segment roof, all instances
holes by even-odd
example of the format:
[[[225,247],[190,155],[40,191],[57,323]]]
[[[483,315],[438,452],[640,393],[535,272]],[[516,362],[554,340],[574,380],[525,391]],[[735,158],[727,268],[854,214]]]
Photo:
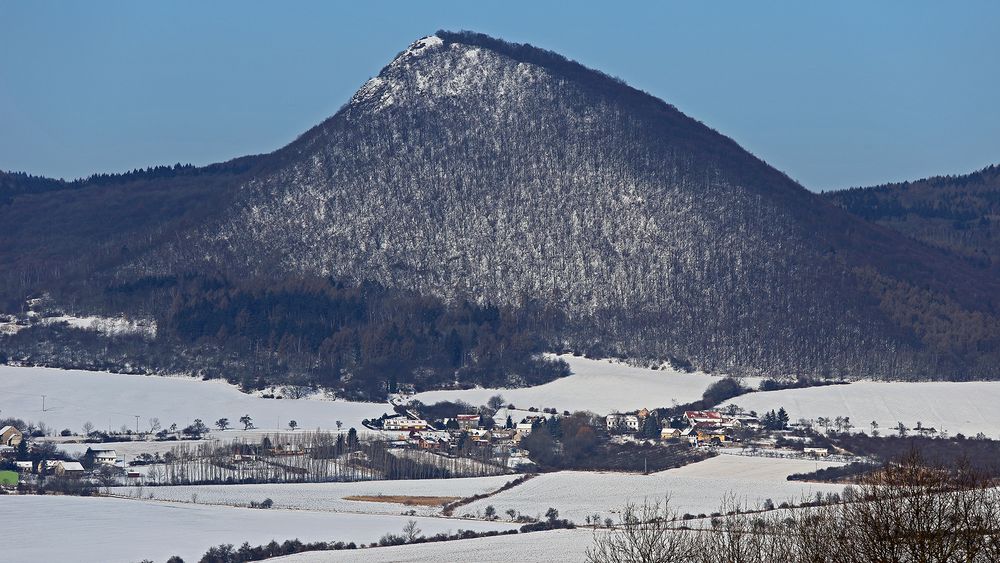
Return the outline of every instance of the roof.
[[[720,420],[724,417],[717,411],[685,411],[684,415],[686,418],[693,419]]]
[[[61,463],[63,470],[68,471],[84,471],[84,468],[80,462],[62,461]]]
[[[460,420],[474,420],[472,419],[478,420],[481,416],[477,414],[458,414],[457,417]]]
[[[16,432],[20,433],[20,432],[17,428],[10,425],[9,425],[1,427],[0,430],[0,435],[4,434],[11,430],[13,430]]]

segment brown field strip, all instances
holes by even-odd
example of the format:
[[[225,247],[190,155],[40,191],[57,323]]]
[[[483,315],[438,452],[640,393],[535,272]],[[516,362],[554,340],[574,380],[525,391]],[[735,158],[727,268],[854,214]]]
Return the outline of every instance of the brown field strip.
[[[460,499],[462,497],[427,496],[387,495],[354,495],[343,497],[344,500],[391,503],[395,503],[410,506],[441,506]]]

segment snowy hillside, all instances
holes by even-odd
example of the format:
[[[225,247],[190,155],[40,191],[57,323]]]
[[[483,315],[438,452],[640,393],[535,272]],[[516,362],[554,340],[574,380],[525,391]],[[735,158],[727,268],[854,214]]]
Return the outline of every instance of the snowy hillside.
[[[501,513],[511,508],[530,516],[543,515],[549,507],[558,508],[560,516],[582,524],[588,516],[599,514],[601,519],[612,517],[628,501],[641,503],[644,499],[661,500],[668,494],[671,498],[671,506],[681,513],[708,514],[719,509],[725,497],[730,494],[746,504],[755,506],[770,498],[777,504],[783,501],[797,502],[818,492],[842,492],[843,486],[837,485],[808,483],[785,480],[788,475],[839,465],[831,462],[740,456],[724,454],[686,466],[648,475],[567,471],[543,474],[517,487],[462,507],[457,514],[482,512],[488,504]]]
[[[268,170],[245,182],[215,220],[197,226],[122,267],[116,276],[162,276],[178,271],[220,271],[235,279],[330,276],[349,284],[370,282],[442,298],[558,312],[548,329],[572,349],[608,356],[678,359],[710,372],[751,374],[940,375],[944,359],[964,364],[967,371],[983,375],[995,373],[988,362],[966,361],[988,352],[998,335],[988,330],[971,334],[978,347],[948,336],[925,342],[911,336],[926,324],[938,335],[958,334],[964,314],[984,310],[998,297],[996,283],[964,264],[868,224],[828,204],[721,135],[660,100],[550,52],[474,34],[444,32],[416,41],[362,86],[338,113],[270,156]],[[964,285],[972,292],[955,292],[933,315],[913,316],[920,303],[893,302],[894,311],[877,305],[870,292],[906,292],[914,284],[930,288],[923,300]],[[957,354],[933,353],[936,346]]]
[[[753,393],[738,397],[729,401],[748,410],[763,412],[781,407],[787,410],[792,421],[802,418],[808,419],[849,417],[856,431],[871,432],[871,422],[876,421],[882,434],[892,433],[899,422],[911,429],[920,421],[922,426],[946,432],[952,436],[960,432],[971,437],[981,432],[994,439],[1000,438],[1000,382],[856,382],[848,385],[838,385]]]
[[[205,381],[189,378],[130,375],[48,368],[0,366],[0,383],[5,390],[0,396],[0,410],[5,415],[37,423],[43,422],[57,432],[64,428],[79,432],[85,422],[92,422],[96,429],[118,430],[122,425],[134,430],[138,414],[140,430],[148,431],[150,418],[158,418],[164,429],[174,423],[183,428],[198,417],[209,425],[225,416],[236,427],[241,416],[248,413],[260,429],[287,429],[288,420],[295,419],[303,429],[334,429],[338,419],[347,427],[360,427],[360,420],[379,416],[392,410],[388,404],[367,403],[311,399],[267,399],[243,393],[236,387],[219,380]],[[42,411],[43,395],[46,407]]]
[[[697,372],[688,374],[668,367],[656,370],[636,367],[612,360],[596,360],[567,354],[555,356],[569,364],[572,375],[539,386],[514,389],[478,389],[423,392],[413,398],[428,404],[444,400],[455,401],[460,400],[475,405],[485,404],[489,398],[497,394],[502,395],[506,404],[513,404],[522,410],[531,407],[554,408],[560,412],[567,410],[573,412],[581,410],[604,414],[617,411],[624,412],[640,409],[670,406],[673,402],[684,403],[700,399],[705,389],[722,377]],[[760,382],[754,378],[748,378],[747,383],[753,387]]]

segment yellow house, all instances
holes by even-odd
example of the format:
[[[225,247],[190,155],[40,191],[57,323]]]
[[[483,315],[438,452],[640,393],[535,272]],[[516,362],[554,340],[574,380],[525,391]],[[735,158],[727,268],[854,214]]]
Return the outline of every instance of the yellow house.
[[[679,429],[666,427],[661,430],[660,440],[668,440],[677,439],[681,437],[681,432]]]
[[[699,444],[706,443],[710,443],[717,441],[720,443],[725,443],[730,441],[729,436],[719,431],[709,431],[697,430],[697,440]]]

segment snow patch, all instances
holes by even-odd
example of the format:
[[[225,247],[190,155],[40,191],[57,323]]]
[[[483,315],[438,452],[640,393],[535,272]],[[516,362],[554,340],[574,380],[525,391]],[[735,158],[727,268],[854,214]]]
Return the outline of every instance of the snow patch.
[[[406,52],[405,54],[417,56],[424,54],[431,48],[443,45],[443,40],[435,35],[431,35],[420,39],[413,43]]]

